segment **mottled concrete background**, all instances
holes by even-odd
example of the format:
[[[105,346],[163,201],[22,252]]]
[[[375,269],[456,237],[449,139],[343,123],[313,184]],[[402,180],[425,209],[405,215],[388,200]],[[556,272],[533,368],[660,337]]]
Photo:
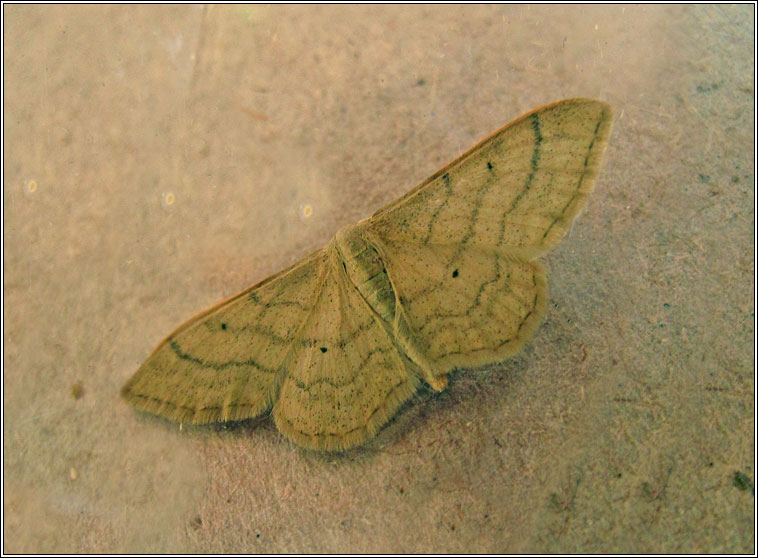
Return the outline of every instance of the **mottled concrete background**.
[[[754,327],[753,6],[363,6],[5,6],[4,11],[4,402],[4,552],[750,552],[754,547]],[[616,108],[615,126],[595,193],[563,244],[545,258],[552,293],[547,319],[525,351],[497,368],[459,372],[441,396],[423,389],[378,438],[362,450],[331,458],[298,449],[281,437],[268,419],[226,428],[186,428],[135,412],[119,399],[118,390],[159,341],[182,321],[319,248],[342,225],[370,215],[507,121],[541,105],[574,95],[604,99]]]

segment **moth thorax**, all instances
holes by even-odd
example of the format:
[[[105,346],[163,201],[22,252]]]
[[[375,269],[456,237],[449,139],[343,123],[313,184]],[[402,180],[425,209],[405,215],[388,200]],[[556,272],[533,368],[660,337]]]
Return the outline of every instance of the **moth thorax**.
[[[335,241],[341,266],[350,281],[375,312],[389,323],[393,323],[395,312],[395,296],[383,258],[377,249],[362,233],[358,226],[347,226],[338,231]]]

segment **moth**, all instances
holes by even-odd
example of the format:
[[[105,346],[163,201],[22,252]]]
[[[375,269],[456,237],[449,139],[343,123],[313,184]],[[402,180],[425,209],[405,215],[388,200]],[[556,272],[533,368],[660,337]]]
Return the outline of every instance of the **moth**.
[[[444,167],[417,187],[364,220],[340,229],[328,245],[292,266],[189,320],[166,338],[122,388],[122,396],[135,407],[179,422],[206,423],[247,419],[270,411],[280,432],[300,446],[317,450],[341,451],[361,444],[377,433],[424,381],[438,392],[444,389],[451,371],[499,362],[515,354],[534,334],[546,311],[547,289],[545,273],[536,259],[558,243],[591,193],[611,128],[611,108],[604,102],[587,99],[569,99],[540,108],[511,122]]]

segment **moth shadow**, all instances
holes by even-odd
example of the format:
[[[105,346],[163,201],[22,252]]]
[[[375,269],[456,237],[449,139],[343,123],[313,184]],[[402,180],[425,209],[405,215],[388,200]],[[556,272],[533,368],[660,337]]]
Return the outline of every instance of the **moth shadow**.
[[[417,452],[424,444],[430,430],[439,430],[448,425],[471,420],[471,408],[474,403],[479,408],[500,404],[516,380],[518,374],[528,373],[532,352],[525,348],[521,353],[504,361],[473,368],[462,368],[453,370],[448,377],[448,386],[439,393],[423,382],[414,396],[404,403],[375,437],[360,448],[367,452],[388,452],[396,453]]]
[[[138,410],[136,415],[140,423],[149,425],[156,428],[161,428],[168,433],[178,431],[186,435],[194,435],[200,437],[211,434],[226,434],[233,437],[245,437],[261,427],[265,427],[268,422],[272,430],[276,431],[273,420],[269,420],[270,416],[268,412],[260,416],[241,420],[198,424],[177,422],[159,415],[155,415],[146,411]]]

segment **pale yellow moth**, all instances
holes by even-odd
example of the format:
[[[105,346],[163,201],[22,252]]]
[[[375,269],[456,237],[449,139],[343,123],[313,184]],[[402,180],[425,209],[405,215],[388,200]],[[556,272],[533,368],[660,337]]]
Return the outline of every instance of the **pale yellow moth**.
[[[499,362],[516,353],[533,335],[546,311],[546,276],[536,259],[558,243],[591,192],[612,124],[609,105],[590,99],[570,99],[540,108],[506,125],[402,197],[360,222],[340,229],[328,245],[298,263],[188,321],[165,339],[122,389],[122,396],[136,407],[180,422],[207,423],[248,419],[270,410],[279,431],[299,445],[319,450],[343,450],[360,444],[377,433],[423,381],[441,392],[452,370]]]

